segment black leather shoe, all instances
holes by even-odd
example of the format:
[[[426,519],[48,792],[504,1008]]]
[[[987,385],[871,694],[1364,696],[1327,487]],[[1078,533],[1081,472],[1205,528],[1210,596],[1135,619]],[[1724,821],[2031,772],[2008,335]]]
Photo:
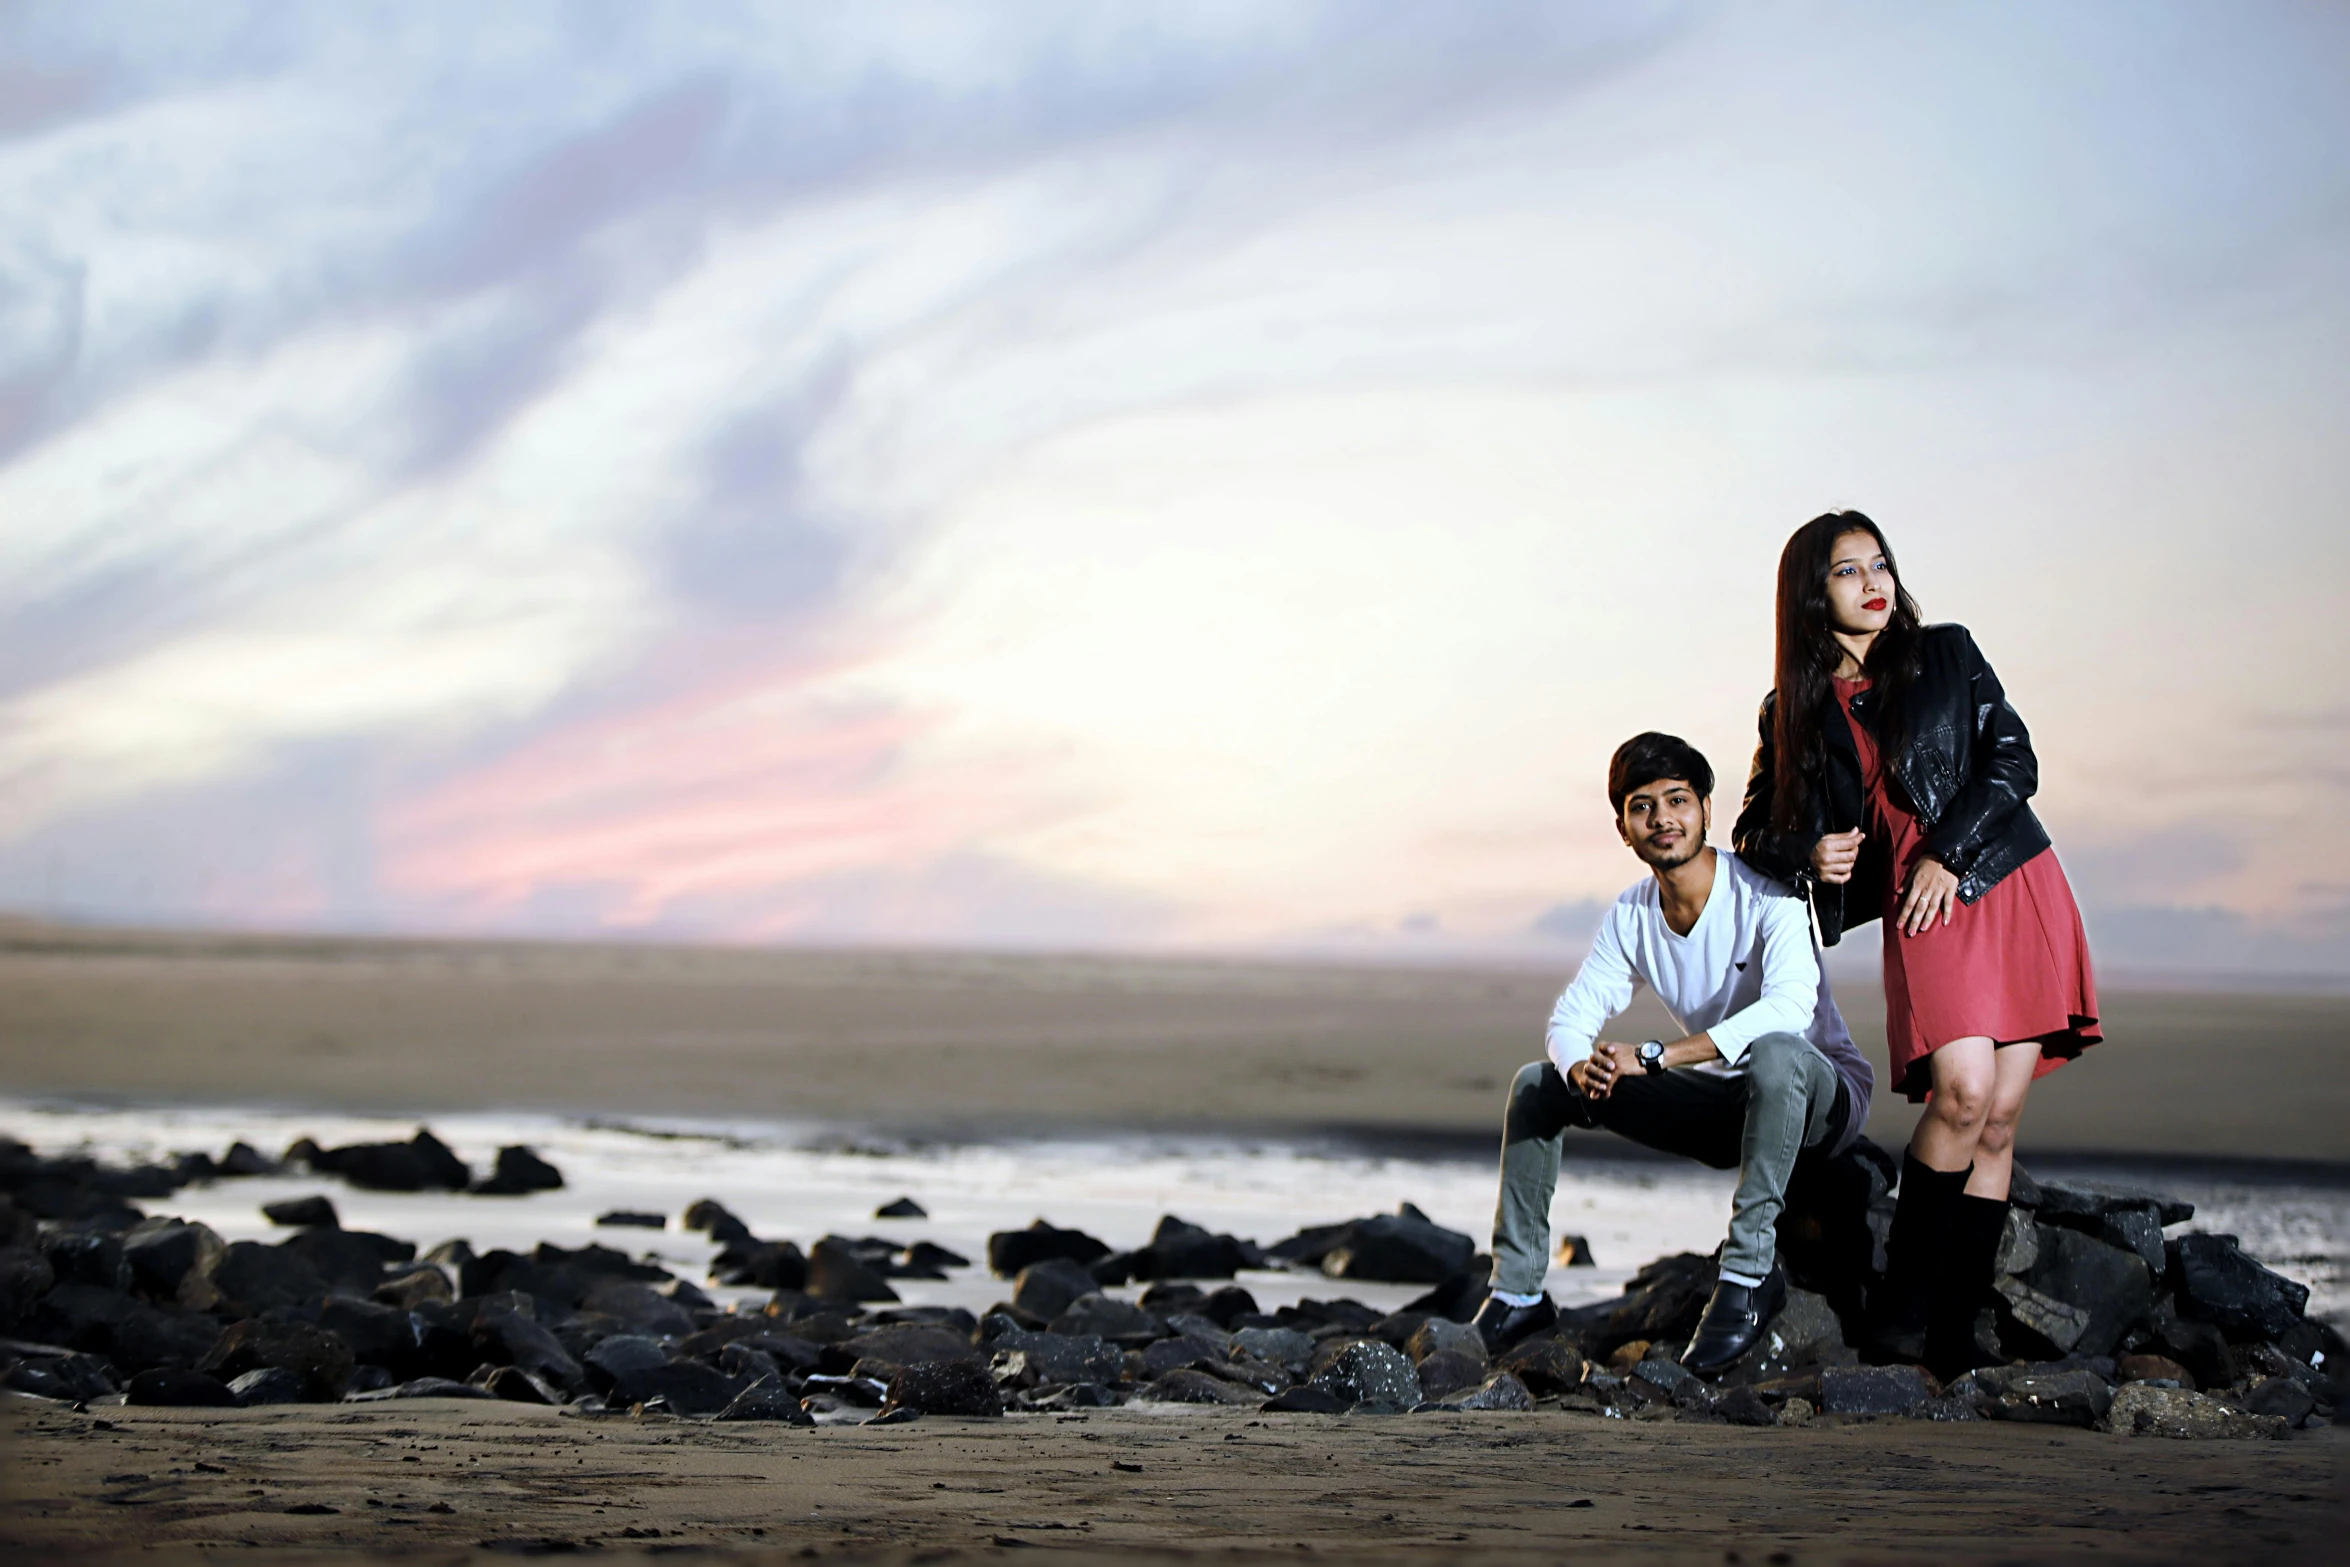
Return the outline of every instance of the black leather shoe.
[[[1775,1266],[1760,1286],[1751,1287],[1724,1280],[1718,1283],[1694,1334],[1679,1360],[1686,1370],[1702,1376],[1712,1376],[1730,1367],[1754,1345],[1761,1333],[1784,1302],[1786,1287],[1783,1273]]]
[[[1520,1341],[1555,1325],[1558,1319],[1557,1309],[1546,1293],[1532,1305],[1514,1306],[1490,1295],[1471,1322],[1491,1355],[1498,1355]]]

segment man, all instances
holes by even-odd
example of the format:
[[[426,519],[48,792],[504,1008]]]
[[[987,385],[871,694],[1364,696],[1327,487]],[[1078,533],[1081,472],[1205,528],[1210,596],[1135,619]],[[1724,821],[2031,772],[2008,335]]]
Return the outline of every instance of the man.
[[[1548,1060],[1521,1069],[1508,1099],[1493,1246],[1495,1280],[1475,1325],[1494,1351],[1554,1323],[1558,1314],[1541,1287],[1549,1257],[1549,1213],[1567,1127],[1604,1128],[1654,1149],[1741,1171],[1717,1286],[1681,1359],[1690,1371],[1710,1376],[1729,1367],[1754,1343],[1785,1297],[1774,1234],[1791,1172],[1806,1150],[1831,1155],[1854,1141],[1867,1117],[1874,1075],[1852,1042],[1821,973],[1805,904],[1788,888],[1707,844],[1713,772],[1701,754],[1677,737],[1650,732],[1626,741],[1611,760],[1608,789],[1620,837],[1652,873],[1613,904],[1584,963],[1555,1006],[1547,1031]],[[1601,1026],[1627,1008],[1642,982],[1653,990],[1686,1036],[1633,1044],[1597,1040]]]

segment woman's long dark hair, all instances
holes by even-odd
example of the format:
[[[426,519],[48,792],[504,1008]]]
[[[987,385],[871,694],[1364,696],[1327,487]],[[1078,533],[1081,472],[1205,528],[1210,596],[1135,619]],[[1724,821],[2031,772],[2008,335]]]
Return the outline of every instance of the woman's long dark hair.
[[[1837,706],[1831,681],[1845,654],[1832,635],[1826,584],[1835,544],[1848,532],[1865,532],[1873,538],[1896,582],[1892,616],[1873,644],[1863,669],[1874,691],[1880,716],[1875,734],[1884,755],[1897,756],[1905,740],[1903,699],[1915,674],[1921,615],[1903,584],[1890,547],[1878,526],[1867,515],[1850,510],[1822,514],[1803,525],[1788,540],[1779,563],[1777,593],[1772,827],[1783,834],[1802,830],[1810,795],[1824,774],[1826,754],[1824,722]]]

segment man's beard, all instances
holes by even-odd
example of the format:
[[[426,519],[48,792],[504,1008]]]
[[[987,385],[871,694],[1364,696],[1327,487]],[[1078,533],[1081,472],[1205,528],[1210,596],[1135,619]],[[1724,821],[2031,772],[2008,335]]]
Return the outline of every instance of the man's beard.
[[[1640,852],[1640,858],[1654,870],[1671,870],[1687,863],[1705,848],[1703,835],[1687,836],[1677,850],[1660,852],[1644,846]]]

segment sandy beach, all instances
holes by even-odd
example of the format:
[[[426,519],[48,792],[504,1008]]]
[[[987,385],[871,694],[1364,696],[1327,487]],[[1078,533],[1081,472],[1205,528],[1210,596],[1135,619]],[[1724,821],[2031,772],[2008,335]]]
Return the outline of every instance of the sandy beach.
[[[1490,1135],[1509,1076],[1540,1053],[1541,1026],[1567,971],[1370,967],[1132,957],[732,950],[145,934],[19,925],[0,929],[0,1094],[102,1102],[235,1104],[410,1113],[476,1109],[807,1120],[947,1133],[1174,1127],[1238,1132],[1358,1129],[1459,1139]],[[2220,994],[2127,990],[2107,994],[2107,1042],[2036,1086],[2023,1132],[2024,1150],[2319,1161],[2350,1159],[2350,997],[2308,993]],[[1883,1066],[1881,995],[1873,984],[1845,982],[1838,994],[1857,1040]],[[1905,1141],[1915,1108],[1881,1093],[1868,1130],[1889,1147]],[[1670,1027],[1646,996],[1617,1028],[1629,1039]]]
[[[1351,1561],[1866,1562],[1902,1558],[1962,1563],[2335,1561],[2344,1509],[2345,1433],[2333,1428],[2286,1443],[2163,1442],[2044,1427],[1858,1421],[1763,1431],[1557,1414],[1336,1419],[1188,1409],[806,1430],[564,1415],[495,1405],[414,1403],[401,1408],[208,1411],[10,1409],[6,1533],[37,1560],[334,1560],[397,1556],[449,1561],[593,1550],[601,1560],[692,1552],[755,1560],[816,1556],[891,1563],[996,1559],[1035,1547],[1072,1556],[1221,1561],[1327,1555]]]

